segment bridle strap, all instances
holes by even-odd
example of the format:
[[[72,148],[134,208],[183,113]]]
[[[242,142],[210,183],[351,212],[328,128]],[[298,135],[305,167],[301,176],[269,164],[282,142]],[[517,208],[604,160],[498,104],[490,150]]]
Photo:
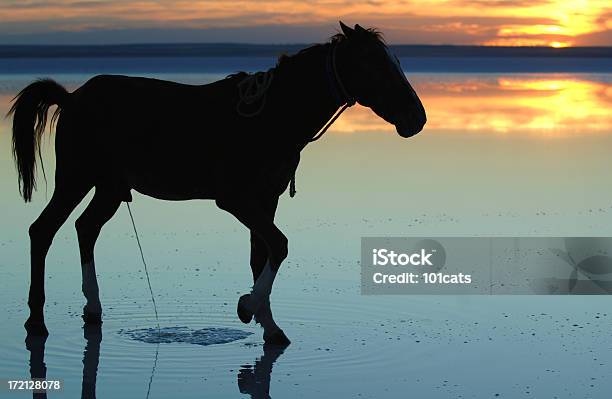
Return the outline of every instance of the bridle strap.
[[[345,102],[351,106],[356,103],[356,99],[348,93],[339,75],[336,63],[336,53],[338,44],[332,44],[331,55],[331,68],[334,76],[333,77],[339,89],[340,93],[345,98],[340,100],[342,102],[347,101]]]
[[[331,71],[327,71],[329,75],[334,74],[330,78],[330,85],[332,86],[332,90],[337,97],[343,96],[345,98],[339,98],[339,102],[342,103],[342,107],[334,113],[334,114],[328,121],[308,142],[313,142],[317,140],[321,137],[346,109],[354,105],[356,101],[354,97],[350,95],[343,84],[338,72],[336,64],[336,56],[337,44],[331,44],[332,48],[328,56],[328,63],[331,67]]]

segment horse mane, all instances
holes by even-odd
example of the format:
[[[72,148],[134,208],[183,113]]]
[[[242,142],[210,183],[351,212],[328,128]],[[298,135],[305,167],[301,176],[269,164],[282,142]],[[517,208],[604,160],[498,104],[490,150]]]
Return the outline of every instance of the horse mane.
[[[329,42],[315,44],[305,48],[292,55],[282,54],[278,57],[276,66],[279,66],[286,61],[296,56],[317,48],[331,44],[335,44],[343,42],[348,39],[346,35],[342,32],[338,32],[330,37]],[[368,28],[364,29],[366,36],[381,43],[381,44],[386,45],[383,35],[377,28]]]
[[[308,52],[331,44],[335,44],[343,42],[348,39],[344,33],[338,32],[330,37],[328,41],[324,43],[318,43],[302,49],[296,53],[291,55],[283,53],[278,56],[275,68],[277,68],[286,63],[294,59],[298,56]],[[376,28],[368,28],[364,30],[366,36],[386,46],[386,43],[382,33]],[[239,77],[243,78],[248,76],[249,74],[243,71],[241,71],[229,75],[225,78],[232,78]]]
[[[385,44],[384,36],[382,32],[376,28],[372,27],[373,28],[365,28],[363,33],[368,37],[381,43],[381,44]],[[340,32],[330,37],[330,43],[338,43],[343,41],[347,39],[346,35]]]

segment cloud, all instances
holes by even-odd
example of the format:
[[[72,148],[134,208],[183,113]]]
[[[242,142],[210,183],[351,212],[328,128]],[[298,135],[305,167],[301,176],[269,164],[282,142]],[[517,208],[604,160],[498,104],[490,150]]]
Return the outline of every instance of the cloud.
[[[527,7],[531,7],[545,5],[550,5],[551,1],[549,0],[471,0],[469,3],[472,5],[477,5],[482,6],[486,8],[491,7],[502,7],[506,8]],[[460,3],[466,3],[464,2],[457,2]]]
[[[321,34],[320,29],[326,26],[326,36],[340,17],[347,22],[379,27],[393,43],[422,43],[477,44],[503,42],[513,43],[528,42],[547,45],[561,41],[574,44],[602,43],[612,29],[611,7],[606,0],[593,0],[589,2],[570,2],[559,0],[419,0],[399,0],[395,1],[373,0],[279,0],[237,1],[203,0],[198,1],[176,0],[157,1],[147,0],[52,0],[48,1],[6,0],[0,4],[0,35],[4,36],[3,41],[25,39],[52,32],[87,32],[89,37],[99,37],[102,42],[106,34],[110,39],[117,31],[134,33],[133,40],[150,41],[141,33],[162,30],[193,32],[193,40],[213,41],[219,32],[225,32],[235,40],[248,41],[267,39],[285,43],[288,38],[304,42]],[[304,35],[302,41],[292,35],[299,31]],[[275,38],[266,33],[273,31],[280,35]],[[76,43],[81,41],[75,33],[73,39]]]

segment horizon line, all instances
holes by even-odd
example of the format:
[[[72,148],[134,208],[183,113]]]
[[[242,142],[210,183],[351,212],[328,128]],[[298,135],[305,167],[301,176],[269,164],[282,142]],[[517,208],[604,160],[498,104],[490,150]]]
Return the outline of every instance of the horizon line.
[[[160,46],[183,45],[233,45],[261,47],[266,46],[309,46],[315,44],[323,44],[326,42],[304,42],[282,43],[254,43],[234,41],[222,42],[224,41],[212,42],[182,41],[171,42],[136,42],[114,43],[64,43],[60,44],[42,43],[22,43],[0,44],[0,47],[79,47],[83,47],[88,46],[92,47],[127,46]],[[529,48],[558,50],[591,48],[604,49],[612,49],[612,46],[570,46],[558,47],[543,45],[524,46],[498,45],[472,44],[439,44],[417,43],[394,43],[387,46],[392,47],[458,47],[496,48],[513,49],[513,48],[522,49]]]

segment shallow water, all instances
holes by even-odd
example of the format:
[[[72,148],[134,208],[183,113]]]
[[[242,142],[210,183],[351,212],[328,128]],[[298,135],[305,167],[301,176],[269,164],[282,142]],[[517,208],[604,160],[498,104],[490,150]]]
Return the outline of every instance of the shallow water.
[[[177,326],[175,327],[163,327],[145,328],[126,330],[119,330],[119,334],[124,335],[131,339],[142,342],[155,344],[164,343],[168,344],[175,343],[184,343],[204,346],[220,344],[225,344],[247,338],[252,333],[236,329],[212,327],[194,330],[184,326]]]
[[[418,74],[410,78],[428,110],[429,128],[411,140],[403,140],[365,109],[350,109],[324,139],[305,150],[297,178],[297,198],[282,197],[276,221],[290,239],[290,255],[276,281],[271,301],[276,319],[293,342],[285,351],[263,346],[259,326],[241,324],[235,314],[236,299],[250,287],[248,231],[209,202],[168,203],[135,194],[132,207],[143,245],[158,307],[160,328],[170,342],[155,341],[156,321],[127,210],[123,206],[105,227],[95,250],[105,320],[101,329],[82,329],[79,261],[74,222],[87,201],[80,205],[57,235],[47,260],[47,325],[51,334],[43,345],[47,377],[64,379],[64,393],[55,396],[76,397],[95,388],[98,397],[238,397],[242,394],[263,398],[268,385],[271,397],[465,397],[578,397],[607,398],[612,390],[612,313],[608,296],[526,296],[360,296],[360,236],[393,235],[612,236],[612,188],[609,177],[612,135],[610,74],[522,75]],[[0,378],[22,379],[30,376],[30,356],[43,353],[42,341],[26,342],[22,324],[27,315],[28,257],[27,227],[45,205],[44,183],[29,206],[19,200],[10,152],[9,120],[0,120],[0,201],[3,223],[0,232],[0,304],[2,316]],[[8,101],[33,75],[0,75],[0,113],[8,110]],[[155,74],[163,78],[193,82],[215,80],[226,74]],[[89,75],[60,73],[52,76],[73,88]],[[45,145],[46,171],[53,171],[52,145]],[[46,196],[53,192],[50,178]]]

